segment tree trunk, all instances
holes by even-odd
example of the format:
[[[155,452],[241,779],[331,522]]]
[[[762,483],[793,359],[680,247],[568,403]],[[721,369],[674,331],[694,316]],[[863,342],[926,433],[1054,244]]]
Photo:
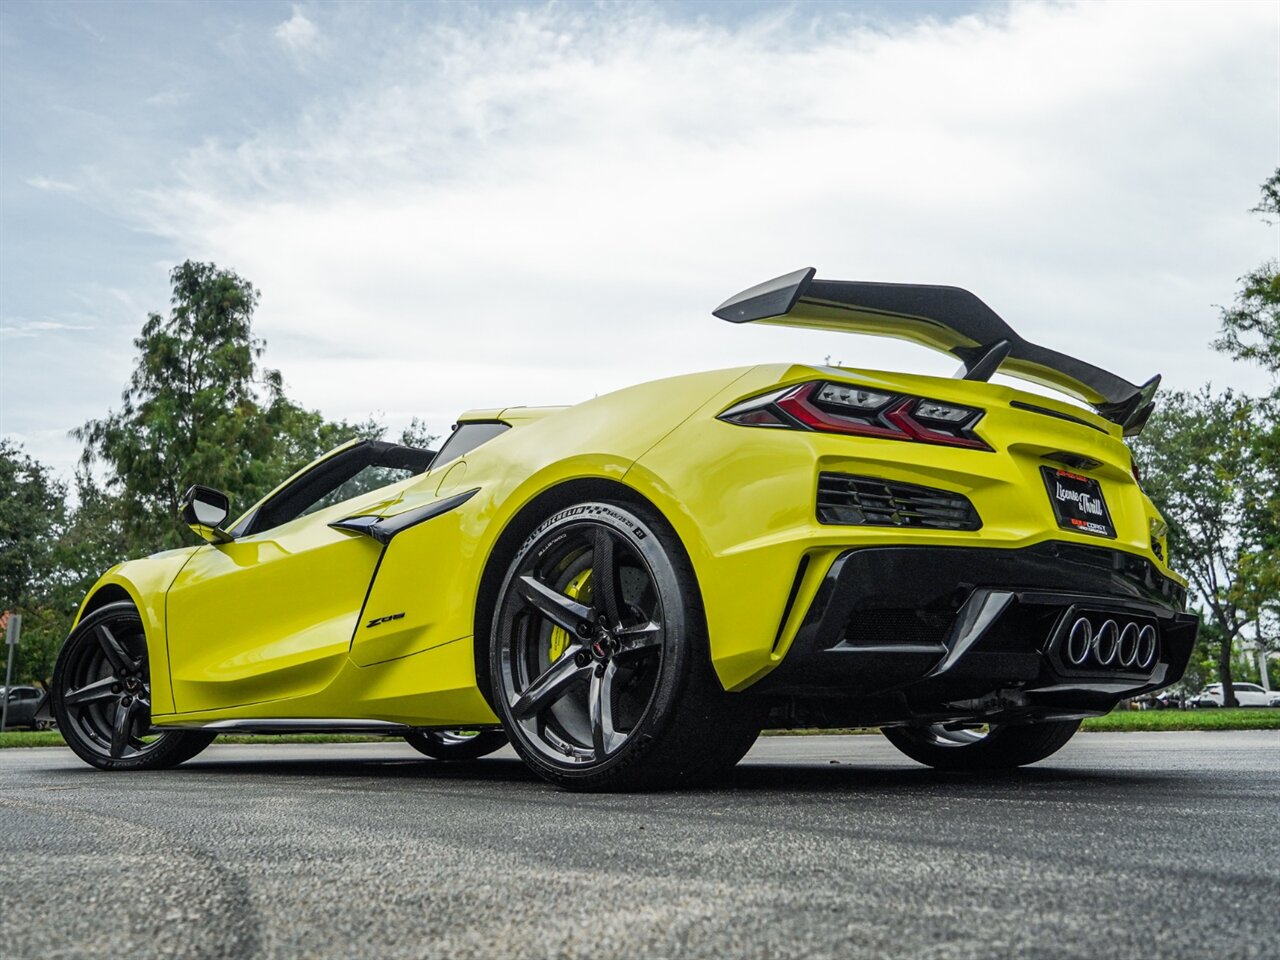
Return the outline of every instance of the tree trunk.
[[[1231,663],[1234,636],[1224,625],[1223,638],[1219,648],[1219,676],[1222,686],[1224,707],[1237,707],[1238,703],[1234,691],[1232,680]]]

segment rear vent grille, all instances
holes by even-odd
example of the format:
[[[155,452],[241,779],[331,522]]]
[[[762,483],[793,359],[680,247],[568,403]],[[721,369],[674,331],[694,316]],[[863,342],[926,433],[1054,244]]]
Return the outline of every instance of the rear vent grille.
[[[868,525],[970,531],[981,528],[981,521],[971,502],[962,495],[921,486],[869,477],[834,473],[820,473],[817,500],[817,517],[820,523],[838,525]]]
[[[954,612],[930,612],[911,609],[887,608],[854,611],[846,627],[845,642],[851,645],[867,645],[872,646],[890,644],[929,645],[942,643],[948,634],[955,619]]]

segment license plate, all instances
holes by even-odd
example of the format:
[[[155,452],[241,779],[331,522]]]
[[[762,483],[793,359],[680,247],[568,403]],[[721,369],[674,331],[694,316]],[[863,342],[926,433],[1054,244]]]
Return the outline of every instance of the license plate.
[[[1065,529],[1114,539],[1116,534],[1099,484],[1096,480],[1067,471],[1049,467],[1041,467],[1042,473],[1058,525]]]

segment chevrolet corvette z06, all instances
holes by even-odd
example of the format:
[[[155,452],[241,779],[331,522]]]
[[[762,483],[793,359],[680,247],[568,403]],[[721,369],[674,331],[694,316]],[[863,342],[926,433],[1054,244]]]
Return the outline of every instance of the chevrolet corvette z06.
[[[1165,524],[1137,480],[1124,436],[1139,432],[1152,410],[1158,377],[1137,385],[1084,361],[1025,340],[973,294],[951,287],[819,280],[809,268],[734,295],[713,313],[731,324],[775,324],[896,337],[949,353],[961,363],[955,378],[792,363],[719,370],[640,384],[569,407],[476,410],[463,414],[438,452],[367,440],[346,444],[306,466],[236,518],[222,492],[194,485],[182,511],[201,544],[116,565],[90,590],[57,664],[52,703],[66,741],[85,761],[108,770],[165,767],[193,757],[221,732],[335,731],[397,735],[437,759],[473,759],[508,743],[542,778],[571,789],[627,789],[694,781],[736,764],[764,727],[875,725],[908,756],[943,769],[1003,768],[1036,762],[1062,747],[1085,718],[1180,679],[1198,627],[1184,610],[1186,582],[1169,568]],[[1037,382],[1078,402],[989,382],[996,371]]]

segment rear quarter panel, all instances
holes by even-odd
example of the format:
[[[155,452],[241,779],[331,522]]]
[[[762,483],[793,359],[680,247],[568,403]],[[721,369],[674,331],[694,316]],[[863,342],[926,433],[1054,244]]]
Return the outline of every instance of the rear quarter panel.
[[[627,474],[627,482],[650,498],[667,515],[688,548],[703,593],[714,665],[726,689],[743,689],[779,664],[828,567],[839,553],[852,547],[896,544],[989,546],[1014,549],[1053,539],[1128,550],[1151,560],[1149,523],[1154,510],[1127,469],[1130,457],[1119,436],[1046,416],[1036,416],[1032,426],[1007,404],[1016,391],[1002,387],[892,374],[879,382],[874,371],[833,371],[801,365],[759,366],[648,450]],[[975,404],[988,410],[977,431],[993,438],[994,452],[881,439],[740,426],[714,419],[727,404],[777,386],[834,375],[945,401]],[[977,532],[821,525],[815,514],[816,480],[820,471],[860,474],[931,486],[964,494],[973,502],[984,522]],[[1101,478],[1118,533],[1113,541],[1058,528],[1039,471],[1043,453],[1070,450],[1103,462],[1091,475]],[[780,621],[803,557],[807,568],[785,623]]]
[[[537,496],[567,481],[596,477],[624,483],[635,459],[745,374],[744,368],[703,373],[642,384],[528,421],[512,410],[513,428],[461,458],[431,471],[405,491],[393,514],[474,488],[478,492],[459,508],[398,535],[389,545],[373,584],[352,645],[351,661],[366,677],[352,676],[352,696],[364,705],[364,715],[393,719],[439,712],[444,697],[460,712],[450,722],[497,722],[477,691],[473,636],[479,584],[497,539],[516,515]],[[401,612],[404,617],[371,628],[366,625],[376,618]]]

